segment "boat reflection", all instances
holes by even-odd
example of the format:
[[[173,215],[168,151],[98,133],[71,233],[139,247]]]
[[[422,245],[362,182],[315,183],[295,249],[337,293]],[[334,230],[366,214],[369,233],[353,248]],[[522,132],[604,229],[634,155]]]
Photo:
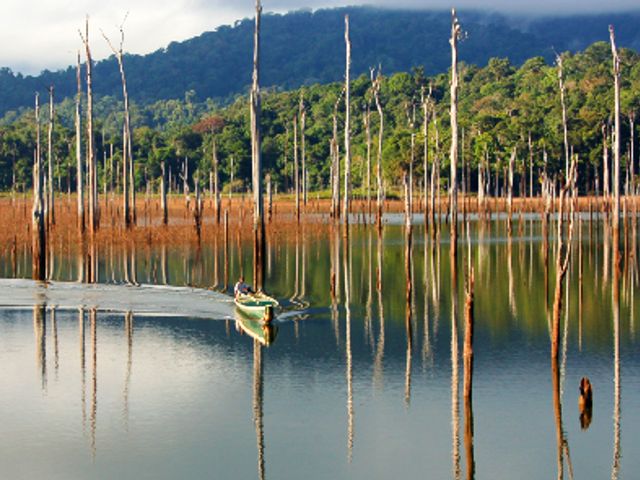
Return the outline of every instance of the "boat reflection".
[[[242,334],[246,334],[260,343],[265,346],[271,345],[276,339],[278,328],[273,321],[267,323],[260,319],[251,318],[245,315],[238,309],[236,309],[234,318],[235,318],[236,331]]]

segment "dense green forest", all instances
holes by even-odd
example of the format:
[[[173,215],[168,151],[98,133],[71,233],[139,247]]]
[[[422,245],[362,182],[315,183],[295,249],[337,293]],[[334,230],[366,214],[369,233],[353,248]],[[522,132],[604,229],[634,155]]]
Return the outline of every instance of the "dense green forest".
[[[292,12],[284,15],[266,14],[262,20],[263,53],[261,78],[263,86],[288,90],[302,86],[340,81],[343,77],[343,15],[350,13],[353,51],[353,75],[368,73],[369,67],[381,64],[386,74],[408,71],[422,65],[429,76],[444,73],[450,65],[449,43],[450,15],[448,11],[412,11],[351,7],[347,8]],[[131,98],[143,105],[169,99],[183,99],[185,92],[193,92],[193,101],[202,102],[209,98],[228,104],[237,94],[246,94],[251,79],[252,20],[246,19],[183,42],[175,42],[149,55],[126,55],[125,62]],[[620,14],[540,17],[518,17],[464,10],[458,13],[468,39],[460,48],[460,60],[476,65],[486,65],[491,57],[507,58],[518,67],[529,58],[539,55],[552,62],[555,49],[561,52],[582,50],[596,41],[607,39],[607,28],[610,23],[615,25],[619,45],[640,51],[640,12]],[[24,76],[0,68],[0,115],[33,105],[33,92],[39,91],[44,95],[49,85],[55,85],[58,98],[73,96],[75,92],[75,69],[71,67],[59,72],[46,71],[37,76]],[[98,96],[120,96],[120,78],[114,57],[95,64],[94,91]],[[105,42],[99,34],[100,25],[92,25],[92,44]],[[69,51],[69,64],[75,64],[75,52]]]
[[[546,151],[549,173],[560,172],[564,165],[560,99],[556,66],[535,56],[517,67],[505,59],[493,58],[483,67],[460,63],[459,123],[463,133],[461,156],[474,170],[479,161],[487,162],[492,172],[502,175],[514,147],[517,151],[516,166],[517,178],[526,180],[530,158],[533,162],[535,177],[539,178]],[[177,178],[188,158],[190,179],[199,178],[203,187],[207,188],[212,155],[212,140],[215,136],[223,186],[228,185],[233,164],[236,191],[249,186],[250,164],[249,102],[245,95],[223,108],[211,102],[197,102],[192,93],[187,93],[183,100],[159,101],[149,105],[134,104],[132,112],[134,161],[138,189],[158,188],[161,161],[167,161],[175,185],[182,184]],[[302,97],[306,112],[305,142],[309,185],[312,190],[326,189],[329,183],[330,153],[334,109],[336,105],[341,145],[343,140],[344,101],[337,102],[343,87],[340,83],[311,85],[285,92],[267,89],[263,93],[262,129],[263,139],[263,164],[281,192],[291,187],[293,167],[293,118],[298,114]],[[429,161],[440,158],[445,185],[448,168],[449,124],[448,73],[427,77],[422,67],[383,77],[380,95],[385,120],[383,155],[385,183],[392,191],[411,159],[411,135],[415,132],[415,178],[418,183],[423,177],[422,157],[424,144],[422,99],[431,86],[435,115],[430,115],[428,138]],[[593,188],[595,178],[602,175],[603,131],[610,132],[613,107],[613,86],[611,49],[608,43],[598,42],[577,54],[563,53],[570,144],[579,158],[580,185],[583,191]],[[11,189],[14,174],[18,189],[28,189],[31,184],[35,131],[34,115],[32,110],[21,113],[0,127],[0,189]],[[353,185],[357,189],[363,181],[366,153],[364,117],[369,110],[372,138],[372,159],[376,158],[378,119],[372,95],[372,83],[369,75],[361,75],[352,82],[352,115]],[[102,97],[95,107],[95,135],[100,181],[110,185],[117,169],[103,168],[113,144],[115,165],[120,158],[122,123],[121,103],[112,97]],[[66,99],[56,105],[54,148],[56,189],[74,191],[75,163],[73,118],[74,102]],[[630,124],[640,104],[640,57],[635,51],[622,49],[622,153],[629,152]],[[210,116],[218,116],[216,133],[197,124]],[[46,136],[47,109],[43,106],[41,116],[43,140]]]

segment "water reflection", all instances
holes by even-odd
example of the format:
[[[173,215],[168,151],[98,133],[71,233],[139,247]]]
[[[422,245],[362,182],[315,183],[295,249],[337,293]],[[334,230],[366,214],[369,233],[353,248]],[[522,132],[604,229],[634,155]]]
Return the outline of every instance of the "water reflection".
[[[317,457],[335,459],[335,478],[387,475],[383,461],[398,469],[406,457],[372,459],[408,432],[406,441],[434,445],[447,437],[445,472],[430,452],[415,465],[435,469],[437,477],[499,476],[497,463],[486,456],[476,466],[477,452],[494,453],[493,435],[508,438],[520,429],[510,424],[511,405],[526,402],[527,411],[554,421],[532,427],[532,437],[520,440],[532,450],[540,471],[523,473],[523,478],[535,478],[553,467],[559,479],[579,473],[602,459],[602,438],[614,450],[610,476],[618,479],[635,460],[620,456],[624,446],[621,434],[621,361],[634,362],[633,325],[637,270],[632,265],[618,273],[610,266],[608,282],[599,275],[612,255],[600,253],[601,245],[592,244],[580,220],[562,297],[559,356],[551,361],[551,379],[545,371],[553,313],[542,302],[554,285],[544,286],[544,277],[555,278],[555,237],[549,234],[549,261],[537,244],[541,224],[522,220],[520,238],[501,237],[504,225],[486,222],[467,225],[468,255],[477,270],[476,302],[478,334],[477,364],[468,364],[462,349],[462,287],[465,271],[449,254],[446,244],[435,243],[417,229],[410,237],[402,227],[385,226],[382,230],[354,227],[346,239],[337,228],[315,231],[300,229],[293,239],[276,237],[268,252],[267,286],[277,298],[291,298],[295,308],[310,307],[290,322],[278,319],[271,328],[238,316],[231,320],[252,342],[225,335],[225,322],[141,318],[132,314],[89,311],[89,335],[85,335],[85,310],[73,311],[73,342],[66,341],[68,310],[37,305],[33,309],[33,332],[28,320],[29,362],[33,362],[34,344],[38,387],[53,402],[53,390],[73,380],[74,415],[93,457],[109,456],[111,437],[126,441],[151,423],[139,423],[138,392],[145,401],[156,351],[171,352],[174,362],[200,380],[186,384],[190,402],[175,403],[184,409],[184,436],[191,416],[203,415],[202,429],[218,429],[221,417],[206,417],[221,408],[235,418],[252,406],[254,429],[248,444],[235,424],[223,431],[238,445],[258,445],[257,477],[265,478],[265,420],[278,419],[269,439],[269,475],[280,478],[285,446],[290,435],[307,450],[313,434],[320,439]],[[202,251],[183,258],[186,248],[165,243],[155,247],[106,245],[99,257],[101,279],[139,281],[214,283],[218,289],[252,260],[243,242],[226,245],[222,236],[218,242],[202,242]],[[613,379],[614,392],[598,394],[598,407],[613,411],[613,422],[592,421],[592,410],[584,408],[576,422],[575,379],[587,373],[597,387]],[[53,276],[75,278],[80,267],[71,251],[66,262],[58,251]],[[554,434],[553,464],[535,451],[552,453],[543,440]],[[603,352],[609,357],[613,343],[613,372],[602,372]],[[148,407],[159,417],[166,415],[166,404],[157,400]],[[637,421],[626,402],[625,427],[628,433]],[[197,400],[211,394],[214,386],[220,391],[208,399],[210,411],[204,412]],[[243,375],[233,371],[239,365],[247,366],[247,392],[242,392]],[[195,441],[212,441],[213,433],[192,432]],[[264,408],[265,374],[269,376],[269,409]],[[70,342],[73,347],[72,361],[64,356]],[[117,427],[110,425],[115,402]],[[100,399],[98,395],[98,353],[100,357]],[[552,390],[553,414],[549,404],[549,379]],[[247,361],[253,352],[253,378]],[[216,384],[218,372],[224,372],[225,380]],[[635,373],[625,367],[625,381]],[[601,319],[613,317],[612,328]],[[0,266],[6,272],[13,269],[10,263]],[[590,429],[576,439],[580,427]],[[306,403],[305,411],[291,403]],[[508,462],[520,461],[506,453]],[[101,333],[98,352],[97,322]],[[155,335],[156,345],[145,344]],[[308,458],[297,449],[297,458]],[[573,421],[563,422],[568,412]]]
[[[465,299],[464,318],[465,322],[463,355],[464,367],[464,388],[463,392],[465,425],[464,438],[466,461],[467,480],[473,480],[475,475],[474,434],[473,401],[473,373],[474,361],[473,344],[475,317],[474,314],[474,290],[475,284],[474,271],[472,259],[469,223],[466,221],[467,265],[467,270],[465,280]]]
[[[41,387],[43,391],[46,391],[47,383],[47,372],[46,349],[46,316],[45,305],[42,304],[33,306],[33,321],[35,337],[36,355],[36,363],[41,382]]]
[[[613,314],[614,380],[614,398],[613,421],[614,438],[613,449],[613,458],[611,478],[613,480],[617,479],[619,475],[621,455],[621,435],[620,430],[621,408],[621,390],[620,367],[620,304],[618,268],[614,267],[614,276],[612,292],[613,300],[613,304],[612,308]]]
[[[383,361],[385,345],[385,321],[383,297],[382,291],[383,263],[383,236],[382,229],[378,229],[376,256],[377,260],[376,267],[376,286],[378,310],[378,319],[379,323],[378,338],[376,344],[376,349],[374,358],[373,375],[373,386],[381,389],[383,386]]]
[[[127,354],[126,369],[123,393],[123,418],[128,431],[129,413],[129,393],[131,380],[133,359],[133,342],[134,322],[133,313],[128,311],[125,315],[124,322],[125,333],[127,345]]]
[[[405,379],[405,393],[404,398],[406,407],[409,407],[411,399],[411,379],[412,357],[413,331],[412,319],[413,299],[413,268],[412,245],[412,230],[410,226],[405,229],[405,273],[406,293],[405,298],[406,302],[405,311],[406,352]]]
[[[457,288],[457,263],[455,255],[451,255],[450,258],[451,277],[450,294],[451,303],[450,307],[451,311],[451,340],[450,344],[451,366],[451,409],[452,441],[452,473],[454,480],[459,480],[461,471],[460,465],[459,414],[459,359],[457,329],[457,305],[458,301]]]
[[[343,260],[345,303],[345,339],[346,361],[347,406],[347,458],[350,463],[352,460],[354,437],[354,414],[353,391],[353,362],[351,340],[351,261],[352,253],[347,241],[345,240],[343,250]]]
[[[91,353],[91,397],[90,416],[89,420],[90,424],[90,442],[92,457],[95,459],[97,447],[96,444],[97,417],[97,361],[97,312],[95,308],[89,310],[90,331]]]
[[[58,333],[56,317],[56,312],[55,307],[51,307],[49,311],[50,313],[52,329],[52,333],[54,346],[54,368],[56,379],[58,378],[59,366],[59,352]]]
[[[79,342],[81,389],[82,420],[83,433],[86,429],[86,373],[85,350],[85,322],[84,309],[79,307],[78,312]]]
[[[587,377],[583,377],[580,382],[579,391],[579,399],[578,403],[580,415],[579,416],[580,425],[582,430],[587,430],[591,424],[593,416],[592,389],[591,383]]]
[[[253,346],[253,417],[255,429],[258,457],[258,479],[264,480],[265,476],[265,462],[264,453],[265,447],[264,442],[263,405],[263,394],[264,388],[262,350],[262,344],[256,339],[254,339]]]
[[[560,480],[564,478],[564,462],[566,457],[570,470],[570,475],[573,479],[573,474],[572,467],[569,455],[568,443],[565,437],[565,433],[563,428],[562,411],[562,404],[560,388],[560,374],[557,356],[553,357],[551,361],[552,388],[553,392],[553,403],[556,432],[557,466],[558,476],[556,477]]]
[[[236,327],[236,331],[241,334],[246,334],[261,345],[268,346],[274,342],[277,336],[278,328],[274,323],[266,323],[260,319],[251,318],[247,317],[240,312],[236,310],[235,317]]]

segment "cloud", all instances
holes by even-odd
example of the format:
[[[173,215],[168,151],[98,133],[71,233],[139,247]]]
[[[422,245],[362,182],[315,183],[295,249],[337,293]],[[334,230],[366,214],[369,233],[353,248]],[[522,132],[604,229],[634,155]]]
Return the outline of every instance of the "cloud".
[[[125,27],[125,48],[127,52],[143,54],[162,48],[171,42],[187,39],[225,24],[232,24],[235,20],[253,16],[254,0],[227,1],[223,0],[174,0],[170,2],[160,2],[156,0],[80,0],[72,2],[65,0],[1,0],[0,17],[0,66],[6,66],[23,73],[36,74],[45,69],[57,69],[75,63],[75,51],[81,47],[77,29],[83,28],[85,15],[90,14],[90,37],[94,59],[109,57],[110,51],[100,33],[100,28],[115,41],[118,35],[118,27],[127,12],[129,13]],[[615,11],[638,8],[637,0],[614,0],[604,3],[599,0],[539,0],[535,1],[499,0],[459,0],[454,2],[459,10],[486,8],[507,13],[553,13]],[[450,8],[452,0],[375,0],[360,1],[326,0],[263,0],[264,10],[281,13],[302,8],[325,8],[361,4],[383,7],[424,9],[429,8]]]
[[[118,26],[129,11],[125,27],[125,50],[134,53],[147,53],[163,47],[172,41],[184,40],[223,24],[229,24],[245,13],[235,5],[221,1],[205,2],[197,0],[175,0],[171,2],[159,2],[155,0],[113,0],[106,2],[95,0],[86,0],[79,2],[32,0],[2,0],[0,11],[0,44],[4,46],[0,51],[0,64],[25,73],[37,73],[44,69],[56,69],[75,63],[75,53],[81,46],[78,29],[84,29],[85,15],[90,15],[90,41],[94,58],[99,59],[109,56],[110,51],[100,32],[101,29],[115,41],[119,35]]]

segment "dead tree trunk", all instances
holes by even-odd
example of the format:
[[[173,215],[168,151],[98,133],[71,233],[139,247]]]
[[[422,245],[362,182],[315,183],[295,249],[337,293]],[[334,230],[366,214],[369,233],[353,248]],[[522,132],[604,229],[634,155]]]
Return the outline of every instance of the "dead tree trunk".
[[[40,135],[39,100],[39,96],[36,92],[35,101],[36,143],[33,174],[34,196],[34,200],[32,212],[32,279],[41,281],[46,279],[46,232],[43,188],[45,179],[41,156]]]
[[[383,202],[383,190],[382,167],[382,154],[384,125],[384,116],[382,106],[380,100],[380,91],[382,79],[381,72],[379,68],[376,78],[374,89],[374,97],[379,118],[378,145],[376,170],[377,182],[377,225],[379,230],[382,226]]]
[[[123,63],[123,54],[124,32],[123,28],[126,16],[119,28],[120,32],[120,44],[117,50],[103,31],[102,34],[115,56],[118,63],[122,86],[124,106],[124,128],[126,141],[123,146],[123,166],[127,164],[128,178],[125,173],[123,185],[129,182],[129,209],[125,208],[125,222],[127,226],[131,225],[136,223],[135,190],[135,184],[132,151],[132,140],[129,109],[129,101],[125,73]],[[123,192],[126,198],[126,188]]]
[[[333,114],[333,125],[331,145],[332,149],[332,166],[331,170],[332,192],[331,215],[334,220],[339,219],[340,215],[340,153],[338,133],[338,109],[344,93],[344,88],[340,94],[334,105]]]
[[[190,190],[188,176],[189,178],[189,160],[186,156],[183,165],[183,171],[180,176],[183,182],[183,193],[185,198],[185,202],[186,214],[188,214],[190,207]]]
[[[301,171],[302,193],[303,204],[306,208],[307,202],[307,185],[306,178],[307,180],[306,159],[305,139],[306,117],[306,110],[304,102],[303,94],[301,91],[299,106],[300,135],[301,147]]]
[[[478,160],[477,171],[477,182],[478,186],[477,201],[478,214],[483,215],[484,206],[485,186],[484,161],[488,153],[485,148],[483,157]]]
[[[512,222],[513,200],[513,188],[514,170],[514,166],[516,155],[516,148],[514,147],[511,155],[509,160],[508,169],[507,193],[508,211],[508,232],[510,236],[512,232]]]
[[[431,185],[429,213],[431,228],[432,239],[435,239],[437,231],[437,227],[435,219],[435,210],[436,194],[439,194],[439,184],[440,156],[439,133],[435,105],[432,112],[435,134],[435,154],[432,162],[431,177]]]
[[[460,149],[461,171],[462,209],[463,215],[463,223],[466,219],[466,204],[467,184],[466,169],[465,146],[465,130],[466,129],[462,128],[460,142],[461,140]]]
[[[220,224],[221,202],[221,195],[219,185],[218,159],[217,152],[217,147],[215,137],[212,137],[212,147],[213,181],[215,209],[215,214],[216,224]]]
[[[406,232],[410,235],[412,228],[411,203],[411,186],[406,169],[403,173],[402,181],[403,185],[404,201],[405,227]]]
[[[350,178],[351,162],[351,145],[350,138],[351,134],[350,125],[350,77],[351,55],[351,45],[349,33],[349,15],[345,15],[345,32],[344,32],[346,52],[345,57],[345,146],[345,157],[344,194],[343,215],[346,228],[344,232],[348,232],[349,217]]]
[[[603,144],[602,142],[603,154],[603,195],[607,200],[610,196],[610,184],[609,161],[609,157],[608,153],[609,149],[608,140],[608,126],[606,122],[603,122],[601,130],[602,130]]]
[[[122,179],[123,211],[123,215],[126,228],[130,227],[130,213],[129,194],[128,167],[129,163],[127,158],[128,156],[127,152],[128,136],[125,125],[123,127],[122,161]]]
[[[413,171],[415,160],[415,106],[411,101],[412,105],[407,109],[408,125],[411,133],[410,138],[410,156],[408,184],[409,188],[409,195],[408,199],[409,203],[409,215],[411,215],[413,211]]]
[[[614,26],[609,26],[611,48],[612,50],[613,66],[614,88],[614,130],[613,149],[614,171],[614,183],[613,187],[614,191],[613,230],[614,264],[615,268],[619,269],[620,252],[619,251],[619,233],[620,201],[620,60],[615,42]]]
[[[229,208],[231,205],[232,195],[233,191],[234,177],[234,158],[232,154],[230,157],[230,174],[229,193],[229,197],[228,195],[229,201]]]
[[[209,173],[209,194],[210,202],[213,202],[213,195],[214,191],[213,186],[213,171],[212,169]]]
[[[567,114],[565,96],[565,88],[563,74],[563,60],[561,55],[556,55],[556,61],[558,69],[558,76],[562,114],[563,140],[564,144],[565,166],[565,173],[568,178],[569,164],[569,148],[568,135]]]
[[[163,225],[167,225],[168,221],[167,200],[166,195],[167,197],[166,178],[166,162],[163,158],[161,165],[161,199],[162,221]]]
[[[450,39],[452,58],[450,91],[451,99],[450,114],[451,136],[450,163],[450,213],[451,223],[450,227],[451,237],[451,255],[455,258],[457,247],[457,171],[458,147],[458,131],[457,108],[458,82],[457,63],[458,53],[457,48],[461,33],[461,29],[456,14],[455,9],[452,9],[452,18],[451,39]]]
[[[273,193],[272,188],[271,175],[267,174],[266,178],[267,188],[267,221],[270,223],[272,219],[272,209]]]
[[[528,137],[529,159],[529,197],[533,199],[533,147],[531,133],[530,131]]]
[[[263,276],[264,268],[265,238],[263,194],[261,172],[262,165],[261,152],[260,114],[261,106],[259,84],[260,20],[262,8],[260,0],[256,0],[255,8],[256,12],[254,36],[253,77],[250,102],[252,150],[252,172],[254,204],[253,230],[254,234],[254,281],[256,289],[260,292],[264,287],[264,280]]]
[[[423,187],[424,191],[423,196],[423,204],[425,219],[425,229],[427,229],[429,225],[428,201],[429,195],[429,183],[428,179],[429,175],[428,160],[429,155],[428,150],[429,143],[428,139],[429,131],[429,111],[432,94],[432,85],[429,85],[428,94],[426,98],[423,96],[422,106],[423,108],[423,134],[424,138],[423,157]]]
[[[365,177],[366,179],[365,183],[366,187],[366,202],[368,215],[371,215],[371,141],[372,143],[370,123],[371,118],[370,103],[367,103],[366,109],[363,116],[363,121],[365,129],[366,149],[366,173]]]
[[[195,203],[193,214],[194,220],[194,224],[196,231],[198,242],[199,245],[201,239],[202,223],[202,217],[203,207],[202,200],[200,192],[199,171],[197,169],[194,175]]]
[[[54,163],[53,154],[53,141],[54,119],[54,86],[49,86],[49,112],[48,135],[48,153],[47,157],[48,167],[48,178],[47,182],[48,186],[47,195],[48,193],[47,208],[47,227],[50,228],[55,224],[54,203],[53,161]]]
[[[337,123],[336,116],[334,113],[333,119],[334,133],[330,142],[330,184],[331,194],[330,217],[333,219],[337,218],[337,213],[336,186],[336,176],[335,172],[336,166],[336,158],[338,146],[336,138],[336,133]]]
[[[635,112],[631,111],[628,115],[630,131],[630,146],[629,155],[630,163],[631,185],[631,191],[634,196],[636,191],[635,178],[635,146],[634,148],[635,140]],[[635,199],[634,204],[635,206]]]
[[[103,145],[103,194],[104,198],[105,212],[108,208],[108,199],[107,195],[108,191],[108,173],[109,175],[107,152]]]
[[[95,152],[95,148],[93,140],[93,103],[92,80],[92,60],[89,42],[89,20],[87,16],[85,27],[85,33],[79,32],[85,47],[86,59],[86,76],[87,98],[87,155],[88,177],[88,194],[89,200],[88,204],[89,216],[89,228],[92,233],[97,231],[99,223],[99,207],[97,197],[97,178]]]
[[[298,118],[294,115],[293,127],[294,143],[293,147],[294,149],[294,173],[295,203],[295,210],[296,220],[299,224],[300,220],[300,174],[299,170],[298,147]]]

